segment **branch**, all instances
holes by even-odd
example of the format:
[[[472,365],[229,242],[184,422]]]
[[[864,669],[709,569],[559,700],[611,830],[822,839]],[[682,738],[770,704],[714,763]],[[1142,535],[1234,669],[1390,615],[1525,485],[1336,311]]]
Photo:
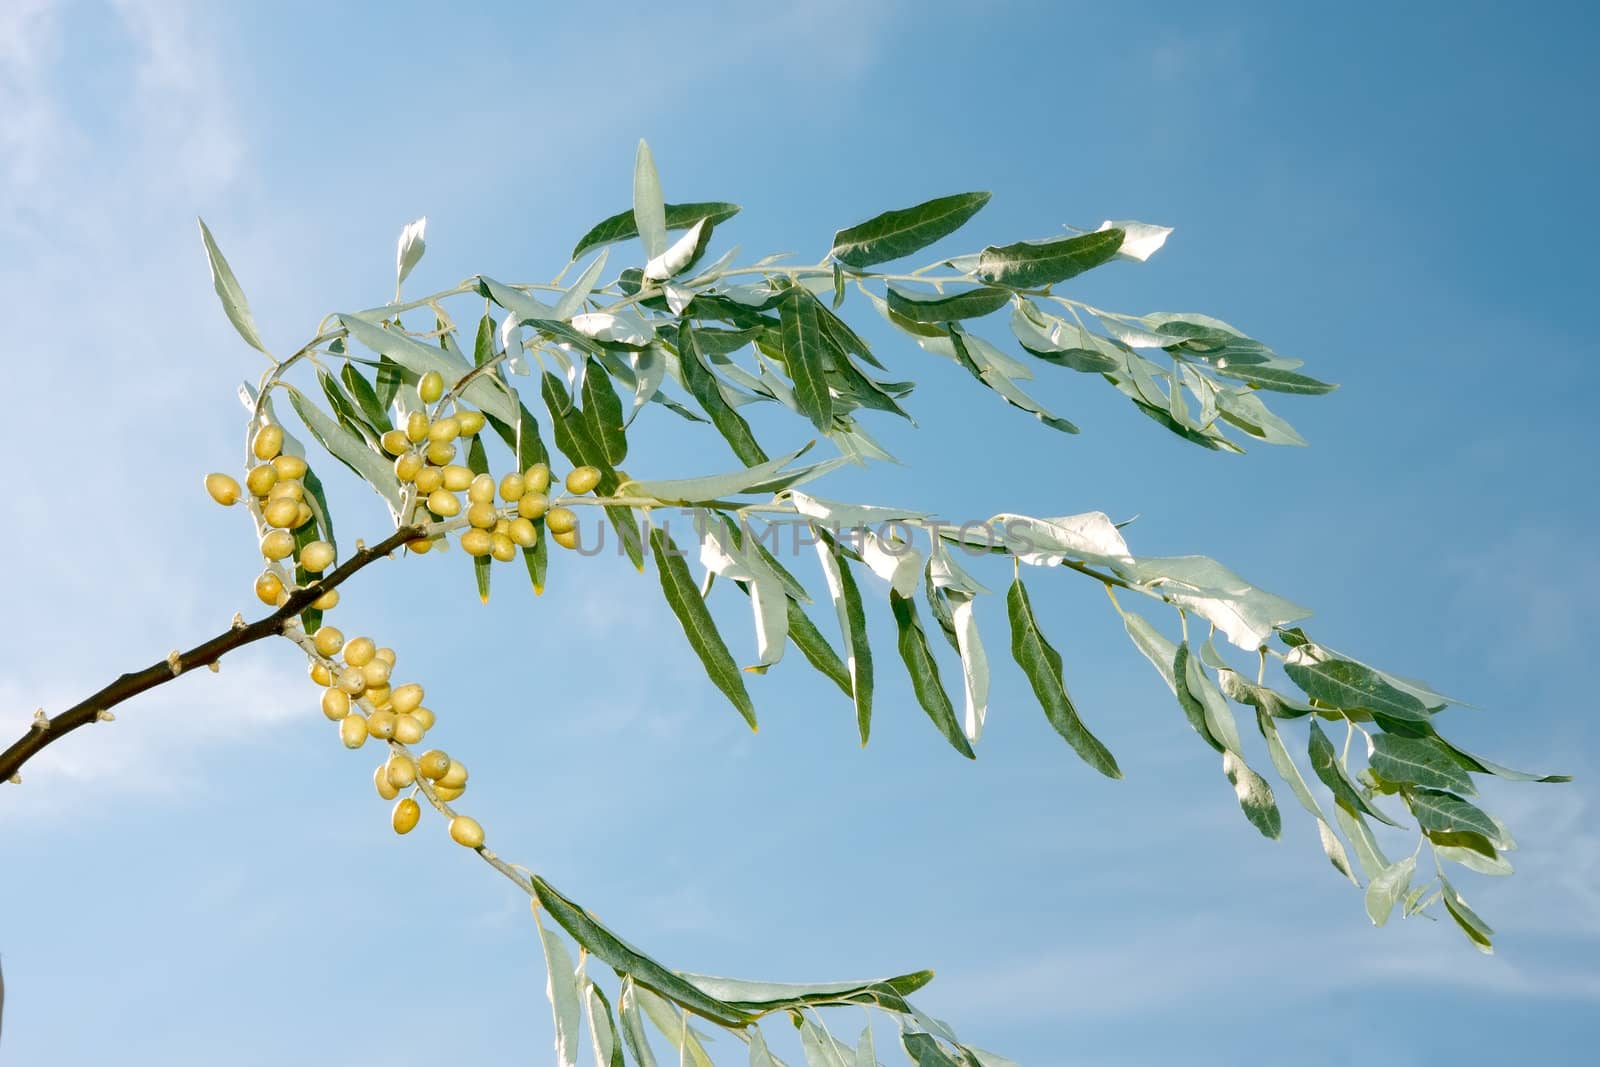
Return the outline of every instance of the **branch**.
[[[185,652],[174,652],[170,657],[137,672],[124,674],[98,692],[51,718],[39,712],[26,734],[0,754],[0,781],[14,781],[24,763],[50,744],[78,728],[109,717],[109,709],[137,695],[197,668],[211,666],[227,653],[261,639],[280,634],[311,603],[381,557],[385,557],[404,544],[426,534],[422,525],[405,525],[375,546],[362,548],[326,577],[295,590],[274,613],[248,624],[240,623]]]

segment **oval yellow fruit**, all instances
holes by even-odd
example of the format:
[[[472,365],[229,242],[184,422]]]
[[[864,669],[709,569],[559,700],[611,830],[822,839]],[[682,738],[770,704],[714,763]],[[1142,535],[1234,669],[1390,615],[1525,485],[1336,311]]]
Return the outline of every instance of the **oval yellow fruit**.
[[[283,430],[279,426],[269,425],[259,428],[252,440],[251,447],[252,454],[258,459],[264,461],[269,461],[276,457],[281,451],[283,442]]]
[[[301,550],[299,557],[299,562],[308,572],[319,573],[323,571],[335,561],[335,550],[327,541],[317,540],[305,545]]]
[[[390,740],[394,735],[396,716],[391,710],[378,709],[371,712],[367,717],[366,723],[368,731],[371,736],[380,740]]]
[[[576,495],[586,494],[597,486],[601,478],[601,473],[597,467],[585,465],[577,468],[568,474],[565,480],[567,491]]]
[[[418,683],[406,683],[393,689],[391,695],[391,705],[394,711],[399,714],[407,714],[415,712],[420,705],[424,695],[424,688]]]
[[[577,515],[570,509],[563,507],[558,507],[549,510],[545,515],[546,527],[553,534],[559,535],[576,530],[578,523]]]
[[[403,835],[409,833],[417,824],[420,818],[420,807],[415,799],[408,797],[398,801],[393,809],[392,818],[392,826],[396,833]]]
[[[279,476],[275,468],[269,464],[264,464],[252,468],[247,472],[245,486],[253,495],[259,498],[265,498],[277,482]]]
[[[492,551],[493,545],[492,535],[485,530],[477,528],[470,528],[461,535],[461,548],[471,556],[478,557],[487,555]]]
[[[312,640],[315,647],[320,654],[331,657],[344,647],[345,638],[342,632],[337,627],[329,626],[322,626],[313,636]]]
[[[537,530],[529,519],[519,517],[509,523],[506,536],[515,544],[522,547],[532,547],[537,541]]]
[[[543,463],[538,463],[529,467],[524,473],[525,491],[544,492],[548,489],[551,479],[551,473],[547,464]]]
[[[348,666],[355,667],[363,667],[375,658],[376,648],[375,644],[370,637],[358,636],[347,641],[343,649],[343,656]]]
[[[434,404],[443,396],[444,386],[442,375],[436,371],[429,371],[420,378],[418,385],[418,394],[423,403]]]
[[[413,443],[418,443],[427,438],[429,434],[429,422],[426,416],[421,412],[412,412],[408,414],[405,429],[405,433],[409,441]]]
[[[467,437],[475,435],[482,429],[485,423],[485,418],[481,412],[470,410],[461,410],[456,415],[459,425],[460,436]]]
[[[414,482],[419,493],[425,496],[443,487],[443,473],[439,468],[425,467],[420,467],[414,476]]]
[[[358,713],[352,713],[341,720],[339,731],[341,740],[346,748],[355,749],[363,746],[368,736],[368,728],[366,719]]]
[[[206,474],[204,481],[206,490],[215,502],[224,506],[231,506],[237,502],[241,494],[241,489],[238,482],[227,474],[219,473]]]
[[[301,506],[296,500],[281,497],[267,501],[262,513],[264,521],[270,526],[280,529],[293,528]]]
[[[294,553],[294,536],[286,530],[275,529],[270,531],[261,539],[260,548],[263,556],[272,560],[284,560]]]
[[[426,503],[429,510],[441,518],[448,518],[453,517],[459,513],[461,507],[459,499],[447,489],[441,488],[435,490],[428,495]]]
[[[418,762],[418,771],[422,776],[431,780],[437,780],[443,777],[448,771],[451,761],[449,756],[441,750],[433,749],[423,753]]]
[[[301,457],[284,453],[277,456],[270,462],[282,480],[295,480],[303,478],[308,471],[308,463]]]
[[[525,477],[515,471],[504,476],[501,480],[498,487],[500,495],[505,502],[512,503],[518,501],[526,491]]]
[[[468,467],[457,464],[444,465],[443,473],[443,487],[453,492],[460,492],[468,489],[475,476]]]
[[[394,739],[402,744],[411,745],[418,743],[422,740],[425,733],[425,729],[414,715],[402,713],[397,715],[395,728]]]
[[[473,818],[457,814],[451,821],[449,825],[449,831],[451,838],[459,844],[472,849],[480,848],[484,842],[484,831],[480,824]]]
[[[398,795],[398,789],[388,778],[386,765],[380,765],[375,769],[374,778],[374,785],[380,797],[386,800],[392,800]]]
[[[391,755],[383,768],[389,783],[396,788],[404,788],[413,784],[417,777],[417,770],[415,762],[405,754],[396,752]]]
[[[280,596],[284,593],[284,587],[280,578],[271,572],[264,572],[255,580],[254,587],[255,595],[264,603],[268,605],[276,605]]]

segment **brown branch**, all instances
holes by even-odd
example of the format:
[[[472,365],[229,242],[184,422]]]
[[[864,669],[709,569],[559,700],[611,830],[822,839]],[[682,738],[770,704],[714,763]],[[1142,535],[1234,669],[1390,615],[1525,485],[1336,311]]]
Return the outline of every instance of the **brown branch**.
[[[425,533],[421,525],[404,525],[376,546],[362,548],[324,578],[294,591],[274,613],[248,624],[241,623],[188,650],[139,671],[123,675],[99,691],[53,717],[38,716],[25,735],[0,754],[0,782],[12,780],[27,760],[71,731],[99,720],[110,708],[189,671],[216,663],[223,655],[258,640],[283,633],[286,625],[312,603],[366,566]]]

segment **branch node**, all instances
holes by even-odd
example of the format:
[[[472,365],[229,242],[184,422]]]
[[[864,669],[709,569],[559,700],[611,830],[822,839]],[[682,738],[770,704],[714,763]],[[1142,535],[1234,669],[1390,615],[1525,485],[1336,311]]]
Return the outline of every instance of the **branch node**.
[[[233,617],[230,625],[232,629],[237,630],[244,629],[246,625],[245,621],[240,613],[236,612]]]
[[[31,727],[42,732],[47,731],[51,725],[50,719],[42,708],[37,708],[33,715]]]
[[[12,775],[8,780],[10,784],[19,785],[23,782],[19,772]]]
[[[216,660],[213,660],[206,665],[208,670],[213,673],[218,673],[220,670],[220,662]]]
[[[182,673],[181,653],[175,649],[170,652],[166,658],[166,663],[172,674],[176,677]]]
[[[102,709],[96,713],[96,721],[101,722],[108,722],[115,721],[115,715],[111,711]]]

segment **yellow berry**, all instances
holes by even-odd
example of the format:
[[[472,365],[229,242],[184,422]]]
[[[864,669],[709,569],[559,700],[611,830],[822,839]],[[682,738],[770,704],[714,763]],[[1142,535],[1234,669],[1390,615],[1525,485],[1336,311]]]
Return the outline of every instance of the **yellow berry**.
[[[272,560],[282,560],[288,558],[294,551],[294,538],[292,534],[284,530],[276,529],[268,532],[261,540],[260,547],[263,556]]]
[[[423,468],[423,458],[412,452],[406,452],[398,457],[393,464],[396,477],[402,482],[409,482],[416,478]]]
[[[318,660],[310,662],[309,671],[310,679],[317,685],[326,687],[332,685],[333,678],[328,666]]]
[[[392,429],[381,433],[380,442],[383,449],[391,455],[400,456],[408,451],[411,443],[409,438],[404,430]]]
[[[526,490],[526,481],[523,475],[515,471],[504,476],[499,483],[499,492],[503,500],[507,502],[515,502],[520,499]]]
[[[375,649],[374,657],[385,662],[392,668],[396,662],[396,654],[394,649],[390,647],[384,646]]]
[[[447,416],[435,422],[429,427],[428,434],[430,441],[437,443],[451,443],[460,435],[460,422],[454,417]]]
[[[492,551],[493,545],[492,535],[483,529],[473,528],[464,532],[461,536],[461,548],[470,555],[476,557],[481,557],[487,555]]]
[[[491,554],[494,559],[500,562],[510,562],[516,557],[516,546],[509,537],[503,534],[491,534]]]
[[[484,831],[480,824],[472,817],[457,815],[451,821],[449,825],[449,832],[452,839],[465,847],[476,849],[482,847],[484,840]]]
[[[361,669],[369,690],[378,687],[387,685],[392,668],[387,662],[374,658],[362,665]]]
[[[464,466],[452,464],[444,467],[443,474],[443,484],[445,488],[453,492],[459,492],[468,489],[475,476],[471,470]]]
[[[312,607],[320,611],[328,611],[334,608],[339,602],[340,595],[337,589],[329,589],[312,602]]]
[[[333,563],[335,556],[335,550],[327,541],[317,540],[309,543],[302,548],[299,557],[300,565],[309,572],[320,573]]]
[[[256,433],[252,441],[251,449],[254,456],[258,459],[264,461],[269,461],[276,457],[281,451],[283,442],[283,432],[280,426],[268,425],[260,428]]]
[[[548,499],[545,492],[530,490],[517,500],[517,508],[519,517],[531,520],[540,518],[545,515],[548,505]]]
[[[303,500],[304,490],[302,485],[299,481],[285,479],[280,475],[278,481],[271,487],[266,496],[269,501],[284,498],[299,501]]]
[[[298,528],[304,525],[311,520],[313,514],[309,505],[302,501],[298,502],[297,515],[294,524],[294,528]]]
[[[435,796],[441,801],[447,803],[457,800],[464,792],[464,788],[443,787],[436,785],[434,789]]]
[[[394,740],[407,745],[415,744],[421,741],[425,733],[425,729],[414,715],[401,713],[397,715]]]
[[[450,463],[456,456],[456,446],[450,442],[430,442],[426,450],[427,461],[435,466],[444,466]]]
[[[601,478],[601,473],[598,468],[586,465],[577,468],[566,476],[565,485],[569,492],[578,495],[586,494],[596,487]]]
[[[418,385],[419,398],[425,403],[432,404],[437,402],[443,395],[444,385],[442,375],[436,371],[429,371],[420,378]]]
[[[386,800],[392,800],[398,795],[398,789],[390,780],[387,774],[387,765],[380,764],[375,770],[374,777],[374,784],[379,796]]]
[[[419,493],[427,495],[441,488],[443,484],[443,472],[437,468],[423,467],[418,470],[413,478]]]
[[[436,515],[442,518],[448,518],[457,515],[460,510],[460,501],[454,494],[443,488],[435,490],[428,495],[426,502],[428,509]]]
[[[366,687],[364,674],[360,668],[351,666],[344,669],[338,674],[335,684],[341,690],[352,696],[359,696],[365,691]]]
[[[341,719],[339,731],[341,740],[347,748],[354,749],[362,747],[368,736],[368,729],[367,720],[358,713],[353,713]]]
[[[237,481],[228,475],[220,473],[207,474],[204,480],[205,487],[209,495],[219,504],[225,506],[231,506],[237,502],[241,494],[241,490]]]
[[[398,788],[405,788],[414,783],[417,777],[417,770],[415,762],[408,756],[403,753],[397,752],[391,754],[385,767],[385,773],[390,784]]]
[[[377,685],[369,685],[365,693],[368,700],[377,708],[384,708],[388,706],[391,694],[391,689],[387,684],[381,683]],[[364,676],[367,668],[363,668]]]
[[[264,464],[248,470],[244,486],[255,496],[259,498],[265,498],[278,480],[278,474],[275,468],[269,464]]]
[[[532,522],[525,518],[519,517],[509,523],[507,535],[514,544],[523,547],[532,547],[537,541],[537,532]]]
[[[388,740],[393,737],[396,723],[396,717],[392,711],[381,709],[376,709],[368,715],[366,723],[369,734],[373,737],[380,740]]]
[[[343,654],[346,663],[352,667],[362,667],[374,659],[376,651],[375,644],[370,637],[361,636],[348,640],[344,647]]]
[[[485,418],[481,412],[470,410],[461,410],[456,416],[459,426],[459,432],[462,437],[469,437],[475,435],[482,429],[485,423]]]
[[[329,626],[322,626],[312,638],[314,646],[320,654],[331,657],[344,647],[345,638],[343,634],[337,627]]]
[[[550,471],[548,465],[544,463],[538,463],[529,467],[524,474],[525,490],[541,493],[548,489],[551,479]]]
[[[294,480],[303,478],[308,471],[308,465],[302,457],[285,454],[280,454],[273,459],[271,463],[281,479]]]
[[[424,554],[431,550],[433,546],[433,542],[427,538],[420,538],[406,543],[406,547],[415,554]]]
[[[418,823],[420,816],[420,807],[416,800],[410,797],[406,797],[397,802],[392,812],[392,826],[396,833],[403,835],[409,833]]]
[[[391,695],[391,705],[394,711],[401,714],[414,713],[419,707],[424,696],[424,688],[418,683],[406,683],[393,689]]]
[[[263,510],[263,518],[268,525],[280,529],[293,527],[301,506],[294,499],[280,498],[269,500]]]
[[[329,720],[340,721],[350,713],[351,706],[350,695],[341,689],[330,687],[323,692],[321,703],[322,711]]]
[[[490,529],[492,534],[509,537],[511,521],[504,517],[499,517]]]
[[[410,412],[407,418],[405,433],[409,441],[416,444],[428,437],[429,425],[427,417],[421,412]]]
[[[552,534],[552,539],[559,545],[568,549],[576,549],[578,545],[578,534],[576,530],[570,530],[564,532]]]
[[[264,603],[270,605],[276,605],[280,596],[284,591],[283,584],[277,575],[271,572],[264,572],[255,580],[254,587],[255,594]]]
[[[496,490],[495,483],[491,475],[484,472],[475,476],[468,488],[468,499],[472,502],[492,503]]]
[[[464,764],[457,761],[452,760],[446,774],[437,780],[437,785],[444,788],[461,789],[465,787],[468,779],[468,771]]]
[[[471,503],[467,511],[468,522],[473,527],[485,530],[492,529],[498,520],[498,514],[492,503],[478,501]]]
[[[554,534],[559,535],[576,530],[578,523],[576,514],[570,509],[563,507],[558,507],[548,511],[545,517],[547,528]]]
[[[422,776],[431,780],[437,780],[443,777],[448,771],[451,761],[449,756],[441,750],[434,749],[426,752],[421,756],[418,762],[418,771]]]

